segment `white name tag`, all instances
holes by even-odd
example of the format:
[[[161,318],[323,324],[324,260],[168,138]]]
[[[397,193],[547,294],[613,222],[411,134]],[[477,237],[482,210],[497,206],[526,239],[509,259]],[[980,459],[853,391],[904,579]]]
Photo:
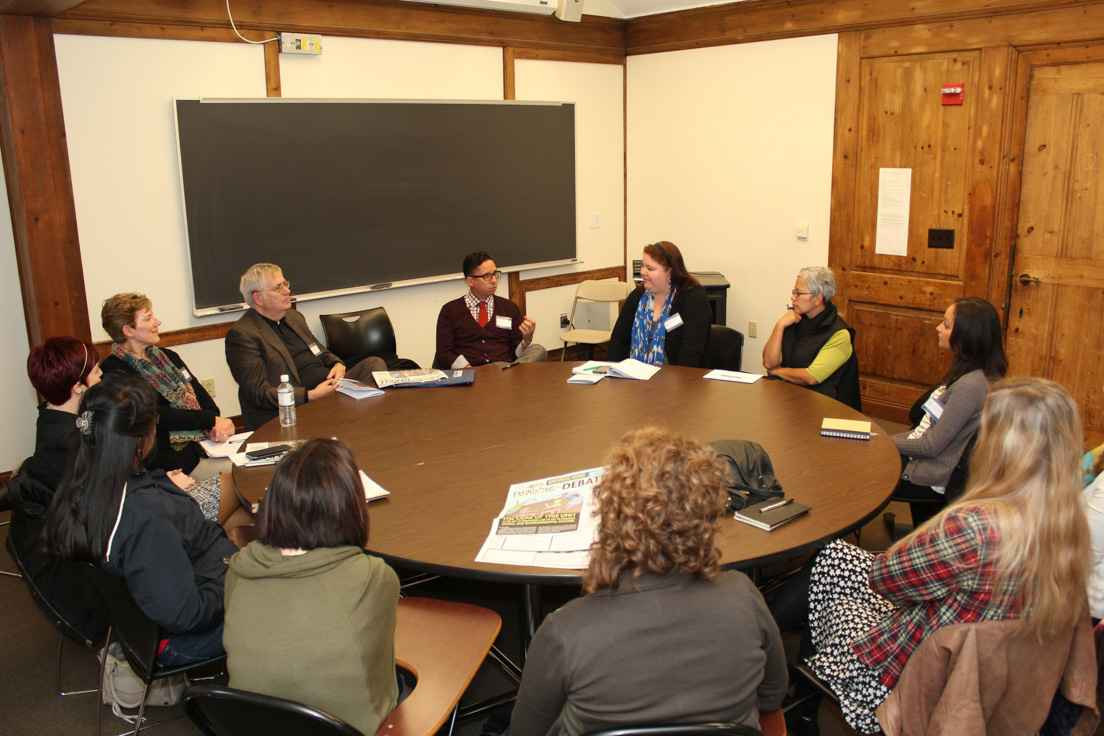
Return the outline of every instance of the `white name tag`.
[[[320,347],[317,343],[311,343],[309,349],[315,356],[319,356],[322,351]]]
[[[944,407],[937,399],[929,397],[929,399],[923,404],[923,410],[931,416],[933,421],[938,421],[941,417]]]
[[[683,320],[680,314],[676,313],[668,318],[664,323],[665,329],[669,332],[674,330],[683,325]]]
[[[181,371],[182,376],[185,382],[191,382],[193,379],[189,371],[184,367]]]
[[[504,316],[497,316],[495,319],[496,325],[498,328],[506,330],[511,330],[513,325],[512,324],[512,318]]]

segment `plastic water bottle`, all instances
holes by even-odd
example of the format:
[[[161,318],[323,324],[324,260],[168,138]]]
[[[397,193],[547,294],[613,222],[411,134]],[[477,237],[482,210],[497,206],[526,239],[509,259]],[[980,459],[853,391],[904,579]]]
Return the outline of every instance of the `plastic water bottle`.
[[[294,389],[289,381],[289,376],[283,373],[278,389],[279,419],[282,427],[290,427],[295,425],[297,420],[295,401]]]

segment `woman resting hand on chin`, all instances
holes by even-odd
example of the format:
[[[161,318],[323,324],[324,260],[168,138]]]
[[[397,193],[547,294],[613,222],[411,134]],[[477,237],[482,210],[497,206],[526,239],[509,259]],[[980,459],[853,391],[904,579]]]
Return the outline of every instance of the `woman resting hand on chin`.
[[[628,296],[613,329],[607,352],[608,360],[619,361],[630,357],[652,365],[677,365],[695,367],[703,367],[712,314],[704,288],[687,270],[678,247],[666,240],[645,247],[642,258],[642,285]]]

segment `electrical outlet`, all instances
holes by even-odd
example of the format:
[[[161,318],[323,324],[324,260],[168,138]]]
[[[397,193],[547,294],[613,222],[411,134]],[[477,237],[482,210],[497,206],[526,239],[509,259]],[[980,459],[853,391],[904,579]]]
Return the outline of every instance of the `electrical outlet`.
[[[751,338],[757,338],[757,321],[748,321],[748,336]]]
[[[568,315],[565,313],[560,315],[560,328],[566,328],[570,326],[570,321],[569,323]]]
[[[318,55],[322,53],[322,36],[318,34],[280,33],[279,37],[280,53],[287,54],[295,54]]]
[[[207,378],[201,380],[201,384],[210,396],[214,398],[216,394],[215,383],[215,378]]]

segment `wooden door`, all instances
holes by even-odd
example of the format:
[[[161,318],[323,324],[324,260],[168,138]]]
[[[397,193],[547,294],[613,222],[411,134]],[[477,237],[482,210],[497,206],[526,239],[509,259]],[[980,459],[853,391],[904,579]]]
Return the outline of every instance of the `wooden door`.
[[[1007,52],[984,50],[893,56],[864,56],[860,40],[841,37],[833,179],[833,216],[829,263],[836,271],[839,290],[836,300],[856,334],[864,411],[874,417],[905,421],[912,401],[940,378],[949,365],[949,355],[938,348],[935,326],[953,299],[969,295],[989,296],[996,171],[994,162],[999,161],[1002,86],[991,81],[1002,77],[1010,64]],[[879,177],[881,168],[909,168],[912,172],[906,255],[889,255],[875,252]],[[942,105],[941,87],[949,83],[965,84],[966,93],[963,105]],[[929,230],[952,231],[953,247],[941,248],[929,238]]]
[[[1064,385],[1078,401],[1088,443],[1094,446],[1104,439],[1104,212],[1104,186],[1100,177],[1104,162],[1104,53],[1080,53],[1081,61],[1068,61],[1069,54],[1042,53],[1024,54],[1029,76],[1016,247],[1013,261],[1007,341],[1011,374],[1048,377]]]

